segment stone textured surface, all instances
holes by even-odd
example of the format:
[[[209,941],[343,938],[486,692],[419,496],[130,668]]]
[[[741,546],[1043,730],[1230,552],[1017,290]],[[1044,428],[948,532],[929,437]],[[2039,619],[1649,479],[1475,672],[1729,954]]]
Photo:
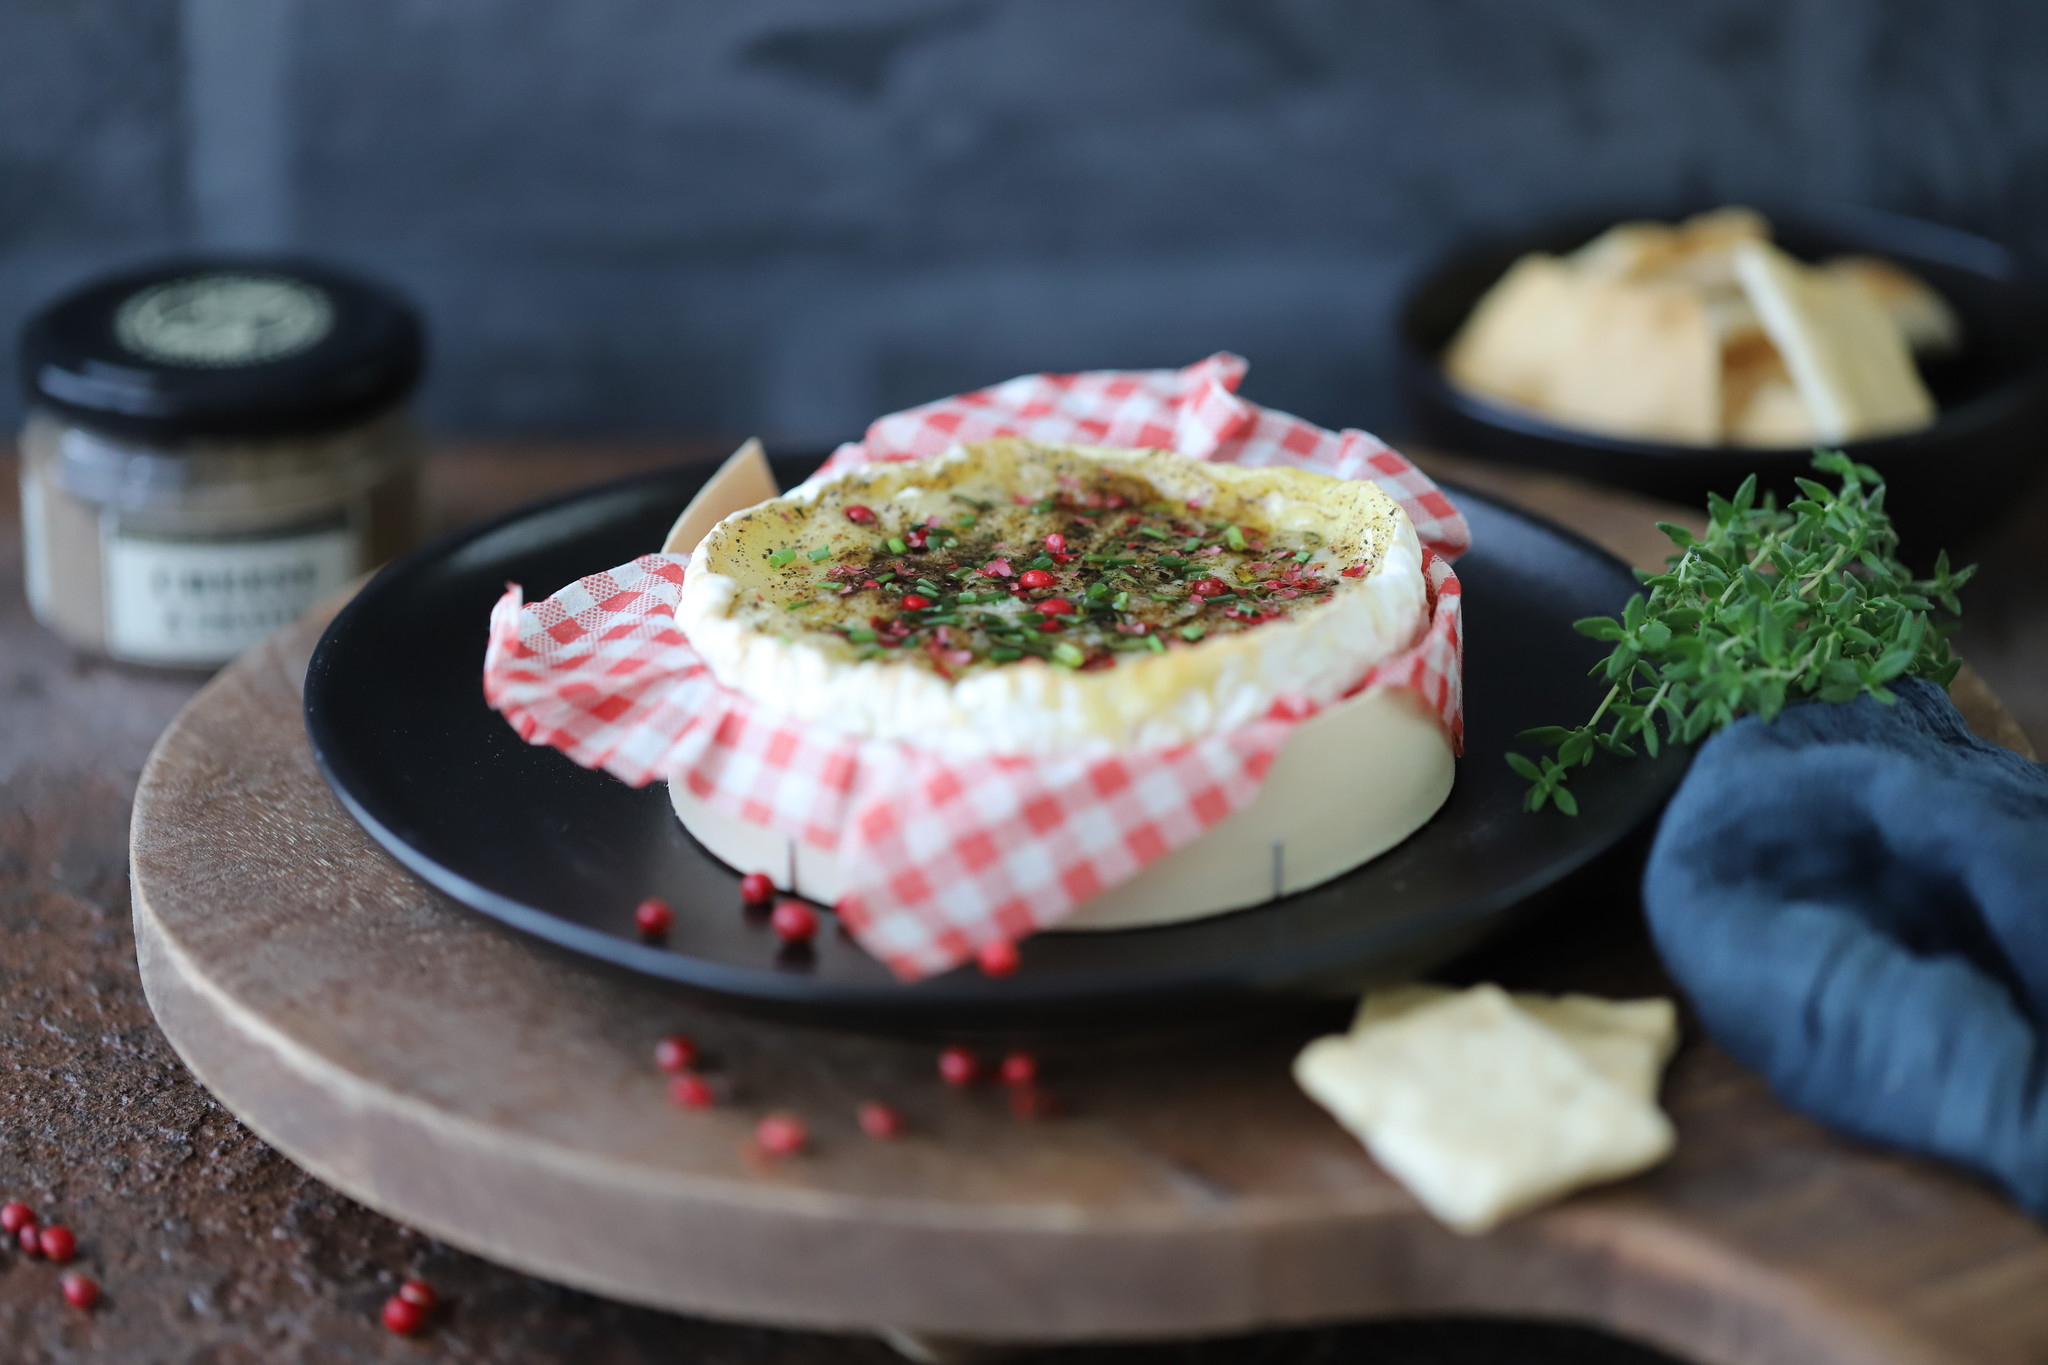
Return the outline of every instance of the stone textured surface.
[[[1034,368],[1175,363],[1227,345],[1253,357],[1255,396],[1328,422],[1396,423],[1386,364],[1387,313],[1405,274],[1454,235],[1558,214],[1682,199],[1855,200],[1954,221],[2048,252],[2048,10],[2023,0],[1713,0],[1678,8],[1602,0],[1534,7],[1498,0],[1119,0],[615,0],[578,6],[530,0],[181,0],[111,0],[23,0],[0,8],[0,50],[14,56],[0,90],[0,322],[6,331],[61,278],[159,246],[254,237],[324,251],[397,278],[431,309],[439,344],[431,412],[459,430],[760,431],[806,441],[839,439],[880,411]],[[236,128],[236,110],[286,123],[276,138]],[[197,100],[187,81],[242,83]]]

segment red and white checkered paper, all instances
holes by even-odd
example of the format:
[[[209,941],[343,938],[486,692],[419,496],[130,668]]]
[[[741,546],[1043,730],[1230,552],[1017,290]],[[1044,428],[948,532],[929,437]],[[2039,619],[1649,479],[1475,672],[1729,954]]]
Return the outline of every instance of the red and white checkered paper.
[[[1085,901],[1188,843],[1251,802],[1294,727],[1319,709],[1305,700],[1283,701],[1259,722],[1170,750],[1080,758],[944,758],[906,744],[848,737],[769,711],[718,683],[673,622],[688,557],[656,554],[581,580],[544,601],[525,605],[515,584],[494,608],[484,672],[485,695],[523,737],[638,786],[665,777],[718,809],[834,854],[845,891],[836,909],[863,946],[907,980],[950,969],[996,940],[1014,941],[1058,923]],[[1011,434],[1044,441],[1172,449],[1190,457],[1255,465],[1284,464],[1379,483],[1406,508],[1424,541],[1430,623],[1409,650],[1374,667],[1352,692],[1393,685],[1414,689],[1462,744],[1460,587],[1447,562],[1470,544],[1464,519],[1432,481],[1363,431],[1332,432],[1236,397],[1246,362],[1221,353],[1181,370],[1033,375],[879,419],[861,442],[840,447],[817,478],[868,462],[938,455],[957,442]]]

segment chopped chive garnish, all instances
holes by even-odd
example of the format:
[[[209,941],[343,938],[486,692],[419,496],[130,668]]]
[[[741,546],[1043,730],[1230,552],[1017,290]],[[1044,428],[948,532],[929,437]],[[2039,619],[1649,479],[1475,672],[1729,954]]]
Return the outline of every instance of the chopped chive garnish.
[[[1141,526],[1137,528],[1139,534],[1162,540],[1171,539],[1168,533],[1152,526]]]
[[[1149,595],[1153,601],[1167,602],[1177,602],[1183,599],[1177,594],[1163,593],[1156,592]]]
[[[1077,668],[1087,659],[1085,654],[1079,647],[1067,642],[1060,642],[1052,647],[1051,656],[1055,662],[1070,668]]]
[[[894,572],[887,572],[877,576],[875,580],[878,584],[886,585],[894,581],[897,576]]]
[[[1223,536],[1226,543],[1231,549],[1240,550],[1245,548],[1246,542],[1242,530],[1236,525],[1224,527]]]
[[[1036,569],[1046,570],[1056,567],[1057,562],[1048,554],[1040,554],[1025,567]]]
[[[792,611],[811,605],[814,599],[808,598],[785,603],[785,610]]]
[[[1299,563],[1306,563],[1313,557],[1313,551],[1308,550],[1304,550],[1296,553],[1293,557],[1294,562]]]
[[[1180,628],[1179,633],[1182,638],[1190,642],[1198,641],[1206,635],[1206,628],[1199,624],[1190,624]]]
[[[1164,653],[1166,648],[1162,640],[1157,635],[1148,635],[1142,638],[1146,645],[1155,652]]]
[[[981,512],[989,512],[992,508],[993,504],[954,491],[950,496],[954,499]]]
[[[918,578],[914,585],[928,594],[936,594],[942,590],[937,585],[926,578]]]
[[[886,546],[891,553],[900,555],[907,553],[908,548],[906,543],[901,538],[891,537],[886,542]]]
[[[1051,513],[1055,508],[1055,503],[1051,500],[1043,500],[1032,505],[1032,510],[1035,514],[1044,515]]]
[[[820,547],[809,552],[808,559],[812,562],[820,562],[831,556],[832,550],[828,547]]]
[[[1010,662],[1023,658],[1023,651],[1012,647],[1004,646],[995,646],[989,652],[989,658],[995,662]]]
[[[846,635],[849,641],[859,644],[866,644],[873,643],[877,638],[876,633],[873,629],[866,627],[852,627],[847,629]]]
[[[1201,547],[1204,542],[1202,537],[1188,537],[1182,544],[1181,549],[1183,553],[1193,552]]]
[[[1129,598],[1129,592],[1118,592],[1113,599],[1111,604],[1114,609],[1120,611],[1125,610],[1128,604]]]
[[[773,552],[768,558],[771,565],[777,568],[785,567],[795,559],[796,553],[795,549],[784,548]]]
[[[1086,590],[1086,597],[1093,599],[1101,599],[1110,596],[1110,590],[1105,582],[1099,580],[1090,584]]]

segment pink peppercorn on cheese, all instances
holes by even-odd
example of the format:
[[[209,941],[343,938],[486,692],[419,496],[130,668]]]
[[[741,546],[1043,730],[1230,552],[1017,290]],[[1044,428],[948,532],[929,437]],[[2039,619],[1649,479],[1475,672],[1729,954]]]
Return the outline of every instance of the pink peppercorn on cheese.
[[[721,683],[769,707],[828,729],[955,754],[1046,754],[1164,748],[1257,720],[1281,700],[1332,701],[1381,660],[1408,647],[1427,623],[1421,547],[1407,515],[1378,485],[1284,467],[1250,468],[1192,460],[1170,452],[1046,444],[1004,437],[963,446],[937,458],[865,466],[726,517],[693,552],[676,620]]]

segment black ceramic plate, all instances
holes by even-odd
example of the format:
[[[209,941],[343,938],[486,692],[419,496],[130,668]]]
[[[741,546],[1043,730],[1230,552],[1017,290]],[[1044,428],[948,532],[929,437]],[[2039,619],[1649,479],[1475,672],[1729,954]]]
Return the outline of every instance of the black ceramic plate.
[[[1774,237],[1783,248],[1810,261],[1847,253],[1877,254],[1909,267],[1936,288],[1956,310],[1964,331],[1961,351],[1923,365],[1922,373],[1941,410],[1934,425],[1920,431],[1851,444],[1850,454],[1880,470],[1890,485],[1888,500],[1908,558],[1927,563],[1941,547],[1960,552],[1983,538],[2043,468],[2040,431],[2048,416],[2048,310],[2039,281],[2003,248],[1985,238],[1927,222],[1866,209],[1773,210]],[[1403,388],[1415,439],[1446,451],[1557,471],[1701,507],[1709,490],[1729,493],[1753,470],[1765,485],[1790,494],[1794,475],[1810,475],[1811,451],[1682,446],[1610,437],[1571,428],[1458,390],[1440,370],[1440,353],[1486,291],[1525,251],[1569,251],[1622,218],[1677,219],[1701,206],[1683,205],[1618,212],[1455,248],[1419,277],[1400,307],[1399,332]]]
[[[1501,757],[1519,730],[1585,716],[1602,690],[1585,673],[1600,651],[1569,628],[1575,617],[1618,611],[1634,583],[1623,564],[1584,541],[1467,491],[1455,493],[1474,530],[1475,548],[1457,565],[1466,590],[1468,747],[1450,801],[1423,830],[1392,852],[1333,882],[1277,902],[1187,925],[1131,931],[1038,935],[1022,945],[1022,969],[998,981],[969,968],[906,986],[842,934],[827,930],[803,956],[782,955],[764,920],[741,910],[737,876],[684,833],[659,786],[635,790],[547,749],[525,746],[482,700],[480,675],[489,609],[511,580],[536,598],[657,544],[709,470],[695,466],[576,493],[434,544],[382,572],[333,622],[312,659],[304,692],[313,752],[343,803],[383,846],[425,880],[469,906],[579,954],[754,1006],[854,1023],[962,1028],[1052,1025],[1119,1012],[1214,1006],[1331,986],[1374,969],[1436,956],[1475,937],[1614,847],[1661,807],[1685,759],[1599,763],[1575,778],[1581,816],[1521,812],[1522,786]],[[679,922],[665,947],[637,940],[632,911],[649,894],[672,902]],[[776,461],[786,487],[816,461]]]

